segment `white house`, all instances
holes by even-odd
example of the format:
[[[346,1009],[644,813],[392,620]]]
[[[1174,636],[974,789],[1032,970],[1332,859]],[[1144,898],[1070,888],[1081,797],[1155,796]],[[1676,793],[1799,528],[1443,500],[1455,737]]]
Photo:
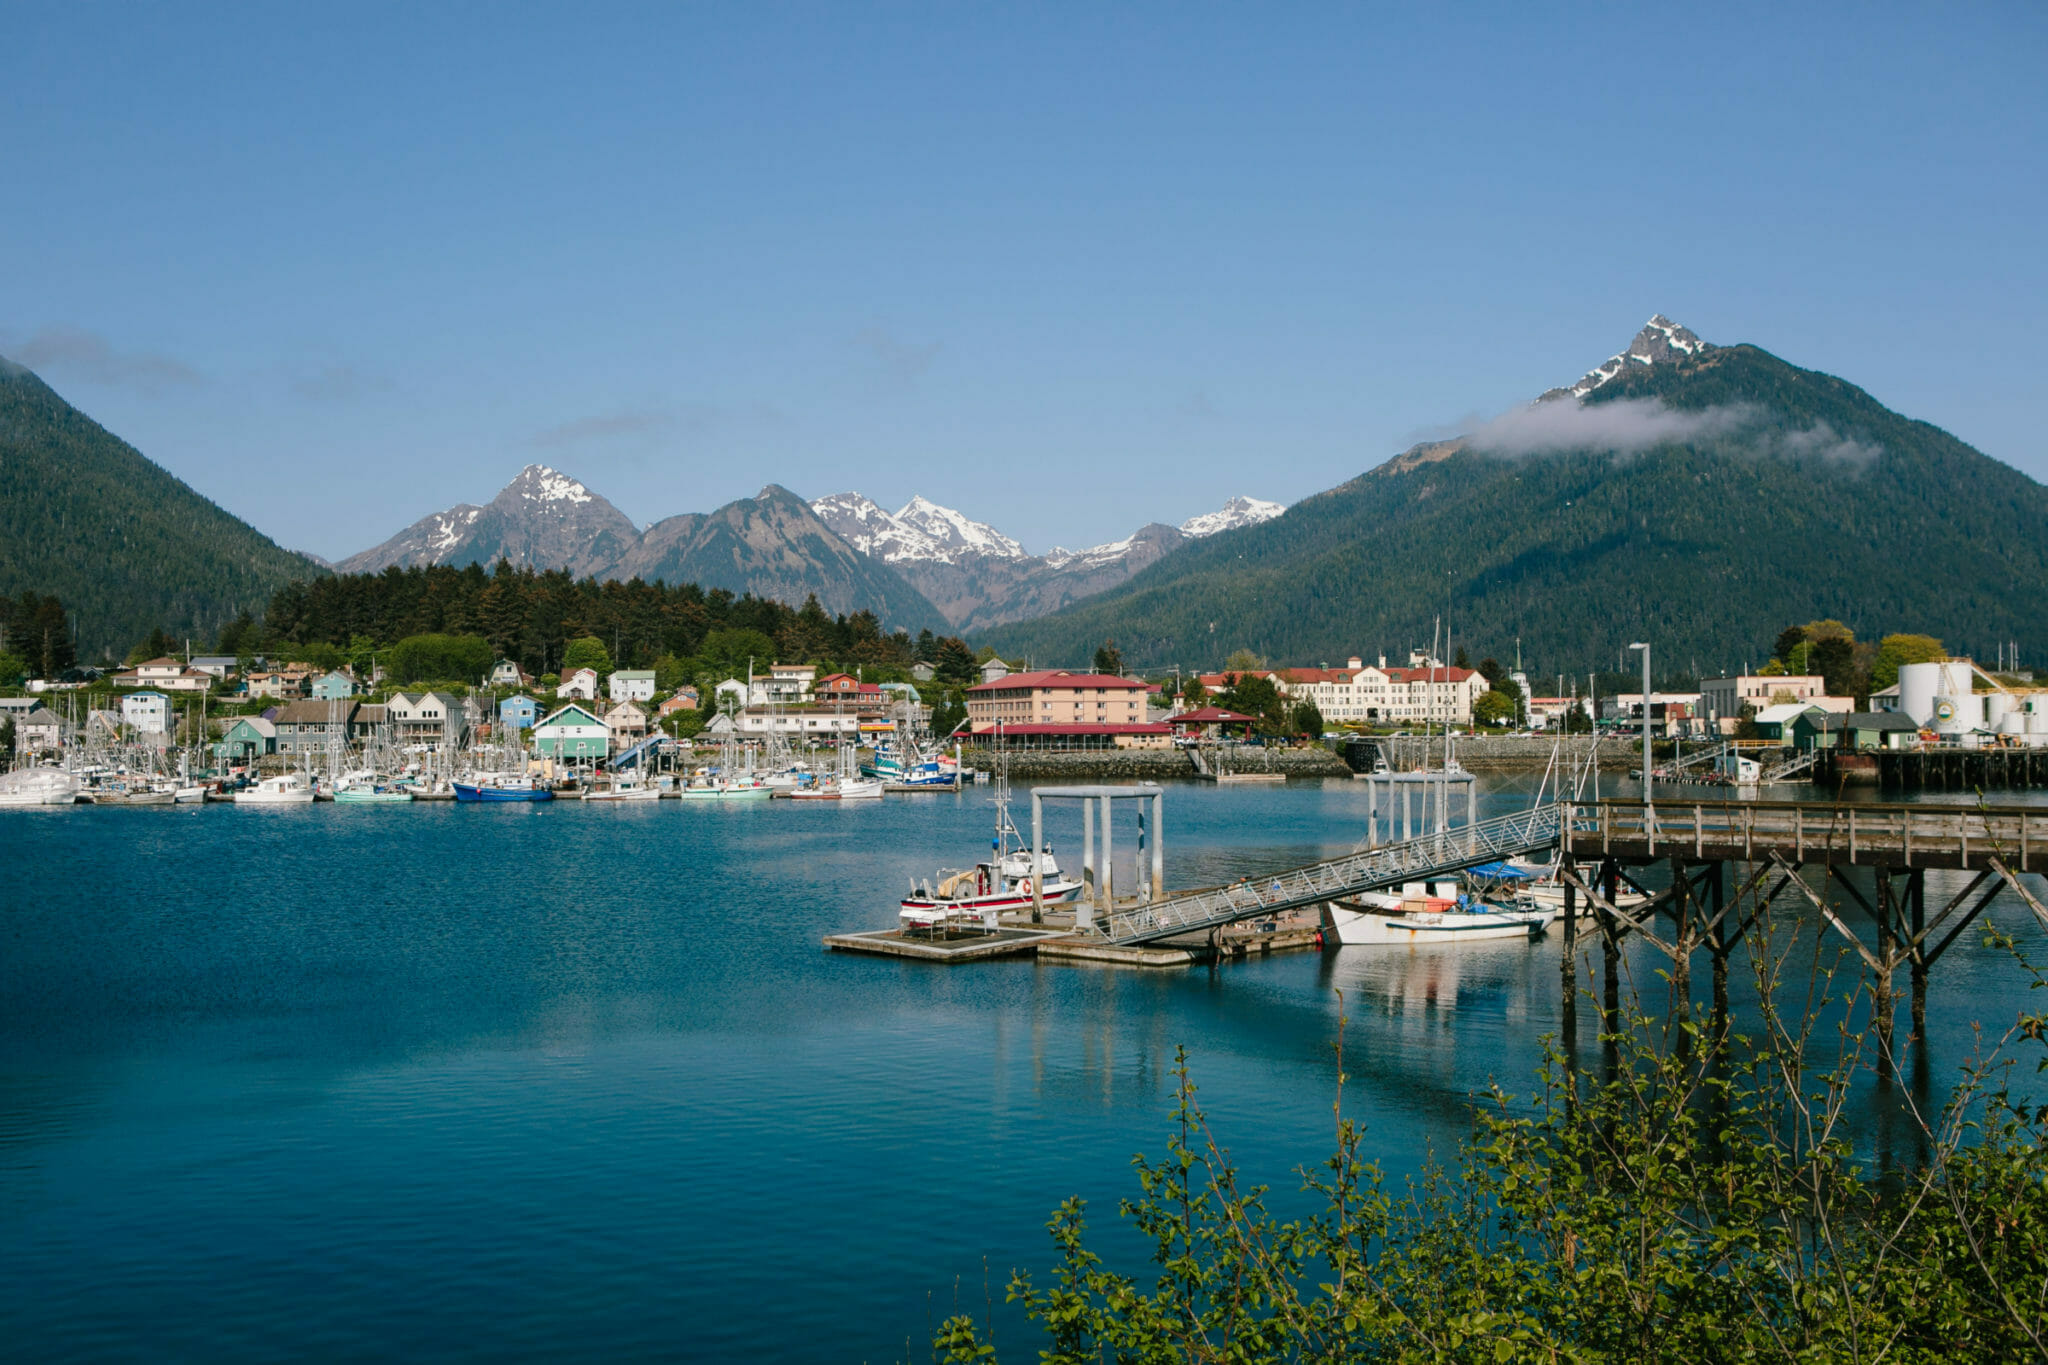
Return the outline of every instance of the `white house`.
[[[162,693],[147,691],[128,694],[121,698],[121,719],[123,724],[142,734],[165,734],[169,727],[169,698]]]
[[[490,685],[497,686],[522,687],[530,684],[530,679],[513,660],[500,659],[495,663],[489,676]]]
[[[727,698],[733,698],[733,705],[744,707],[749,703],[748,689],[746,684],[736,679],[727,679],[717,685],[714,690],[718,708],[723,711],[727,705]],[[762,698],[763,705],[766,701],[765,693]]]
[[[562,678],[556,689],[556,697],[561,698],[571,698],[593,701],[597,698],[599,687],[599,676],[594,669],[582,668]]]
[[[130,674],[117,675],[116,683],[127,683],[172,691],[206,691],[216,680],[207,673],[189,668],[178,659],[162,657],[137,665]]]
[[[612,751],[617,753],[646,737],[649,731],[649,719],[646,711],[632,701],[617,703],[606,711],[603,718]]]
[[[797,704],[808,700],[817,674],[816,665],[772,663],[765,691],[760,700],[780,704]]]
[[[608,683],[608,692],[611,699],[618,702],[652,701],[656,690],[656,673],[651,670],[616,670],[610,676]]]

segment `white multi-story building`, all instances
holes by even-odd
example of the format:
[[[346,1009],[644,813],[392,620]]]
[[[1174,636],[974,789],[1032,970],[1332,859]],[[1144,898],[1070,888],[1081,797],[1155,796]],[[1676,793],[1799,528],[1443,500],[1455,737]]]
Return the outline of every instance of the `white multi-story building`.
[[[141,734],[165,734],[169,725],[169,698],[163,693],[147,691],[128,694],[121,698],[121,722]]]
[[[606,682],[610,699],[616,702],[653,701],[656,687],[656,673],[651,670],[615,670]]]
[[[1352,656],[1343,668],[1297,668],[1262,671],[1280,693],[1295,701],[1312,701],[1327,722],[1470,724],[1473,703],[1491,687],[1484,676],[1474,670],[1448,666],[1419,652],[1412,655],[1408,666],[1388,666],[1383,657],[1375,665],[1366,665],[1361,657]],[[1202,674],[1202,685],[1212,693],[1227,687],[1231,673]]]

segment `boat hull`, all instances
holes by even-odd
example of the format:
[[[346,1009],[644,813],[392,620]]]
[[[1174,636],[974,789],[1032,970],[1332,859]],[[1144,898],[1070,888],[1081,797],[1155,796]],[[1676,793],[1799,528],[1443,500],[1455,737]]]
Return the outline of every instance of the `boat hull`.
[[[348,789],[336,792],[334,799],[336,803],[351,804],[385,804],[408,803],[414,799],[410,792],[394,791],[365,791]]]
[[[235,793],[234,804],[254,806],[293,806],[313,804],[315,797],[311,790],[281,794],[246,791]]]
[[[1331,925],[1339,943],[1345,946],[1464,942],[1498,939],[1531,939],[1541,936],[1555,917],[1555,912],[1541,909],[1525,911],[1465,911],[1392,913],[1341,905],[1330,906]]]
[[[545,787],[527,788],[504,788],[456,782],[452,785],[457,802],[476,803],[499,803],[532,802],[552,800],[555,793]]]
[[[774,789],[765,785],[756,787],[734,787],[686,788],[681,794],[684,799],[711,800],[766,800],[774,795]]]
[[[908,922],[942,918],[949,912],[960,912],[971,916],[987,913],[999,914],[1029,910],[1034,905],[1030,893],[1003,892],[949,900],[913,896],[902,900],[899,917]],[[1083,888],[1079,883],[1048,885],[1041,904],[1052,906],[1071,904],[1078,899]]]
[[[646,801],[659,799],[660,793],[657,788],[647,787],[646,788],[614,789],[603,791],[584,791],[580,799],[587,801]]]

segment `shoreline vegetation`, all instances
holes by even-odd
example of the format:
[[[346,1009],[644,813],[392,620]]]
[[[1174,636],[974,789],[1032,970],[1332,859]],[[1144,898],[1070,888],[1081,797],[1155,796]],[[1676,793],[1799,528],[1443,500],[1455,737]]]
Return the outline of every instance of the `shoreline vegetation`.
[[[2048,1070],[2048,1014],[2022,1012],[2002,1034],[1986,1037],[1937,1111],[1878,1076],[1873,981],[1815,953],[1800,974],[1803,946],[1761,940],[1750,954],[1757,995],[1753,1033],[1720,1036],[1679,1000],[1661,1016],[1644,1011],[1641,994],[1603,1024],[1597,1068],[1550,1044],[1526,1098],[1495,1089],[1478,1099],[1471,1135],[1404,1184],[1390,1183],[1346,1109],[1340,1013],[1330,1156],[1297,1172],[1313,1211],[1284,1223],[1266,1209],[1267,1186],[1247,1184],[1202,1110],[1183,1049],[1164,1157],[1134,1157],[1138,1189],[1118,1210],[1152,1245],[1150,1273],[1114,1270],[1093,1250],[1085,1201],[1066,1199],[1048,1222],[1056,1259],[1048,1271],[1013,1270],[1005,1295],[1043,1334],[1033,1351],[1052,1365],[1086,1362],[1934,1361],[2042,1359],[2048,1352],[2048,1112],[2021,1079]],[[1861,1151],[1849,1138],[1848,1111],[1873,1095],[1901,1111],[1911,1153]],[[956,1314],[935,1329],[931,1358],[952,1364],[998,1360],[992,1322]],[[2048,980],[2009,936],[1987,930],[1985,944],[2009,952],[2036,990]]]

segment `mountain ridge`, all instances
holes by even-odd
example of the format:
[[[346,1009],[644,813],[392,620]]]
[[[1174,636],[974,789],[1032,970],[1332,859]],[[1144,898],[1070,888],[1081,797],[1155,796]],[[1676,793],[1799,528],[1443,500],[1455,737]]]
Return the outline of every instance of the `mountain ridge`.
[[[979,632],[977,640],[1046,665],[1075,664],[1110,637],[1134,665],[1215,664],[1239,646],[1292,663],[1426,645],[1435,617],[1448,617],[1453,638],[1504,658],[1519,639],[1533,675],[1613,657],[1632,640],[1651,638],[1660,668],[1734,668],[1761,658],[1786,623],[1835,616],[1866,634],[1920,630],[1956,643],[2032,637],[2048,624],[2048,489],[1934,426],[1896,413],[1845,379],[1799,368],[1753,345],[1711,346],[1659,315],[1645,331],[1690,344],[1632,348],[1581,396],[1558,390],[1468,436],[1416,446],[1289,508],[1281,518],[1194,544],[1102,595],[1043,619]]]

